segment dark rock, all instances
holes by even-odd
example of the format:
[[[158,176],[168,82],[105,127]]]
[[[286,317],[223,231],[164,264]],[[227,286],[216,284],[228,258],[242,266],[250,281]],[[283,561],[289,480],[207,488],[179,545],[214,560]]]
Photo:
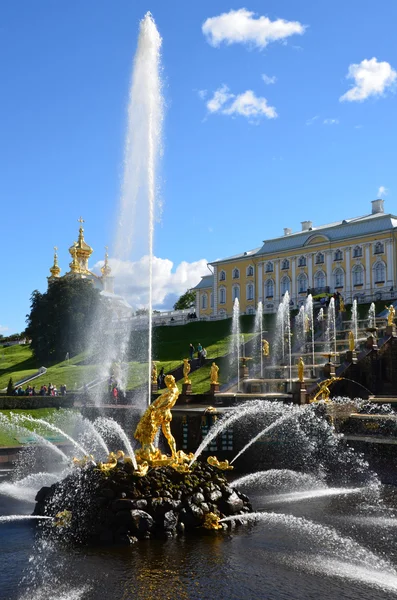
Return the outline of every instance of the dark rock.
[[[140,533],[144,533],[148,532],[152,530],[154,526],[154,520],[152,516],[146,512],[141,510],[136,509],[130,511],[131,518],[133,526],[136,532]]]
[[[170,531],[175,530],[176,526],[177,526],[178,518],[174,511],[168,511],[164,516],[163,527],[165,531]]]
[[[201,493],[195,493],[193,497],[193,502],[198,506],[205,501],[204,495]]]
[[[108,530],[105,530],[100,534],[99,541],[104,544],[112,544],[114,540],[114,537],[112,531]]]
[[[177,526],[177,530],[179,534],[184,534],[185,532],[185,524],[182,522],[178,522]]]
[[[225,503],[227,507],[225,511],[229,514],[234,515],[241,511],[244,505],[244,503],[242,499],[238,497],[238,495],[233,491],[227,499]]]
[[[113,502],[111,507],[113,511],[117,513],[117,512],[135,509],[135,501],[130,499],[118,499]]]
[[[201,510],[205,513],[211,512],[210,511],[210,509],[208,504],[204,502],[203,501],[200,505]]]
[[[100,492],[100,494],[99,495],[109,500],[111,500],[115,498],[115,494],[114,490],[107,488],[103,488]]]
[[[143,498],[136,500],[133,501],[133,508],[140,510],[145,510],[147,507],[148,503],[146,499],[141,499]]]
[[[222,492],[219,490],[214,490],[212,491],[207,493],[205,496],[207,500],[213,503],[215,503],[222,498]]]

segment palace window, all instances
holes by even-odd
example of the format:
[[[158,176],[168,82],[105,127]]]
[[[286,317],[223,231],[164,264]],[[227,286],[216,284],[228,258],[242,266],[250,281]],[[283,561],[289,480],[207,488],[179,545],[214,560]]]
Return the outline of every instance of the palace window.
[[[334,261],[339,261],[343,260],[343,254],[341,250],[339,248],[334,254]]]
[[[301,256],[298,261],[298,266],[301,267],[305,267],[306,265],[306,258],[305,256]]]
[[[248,284],[247,287],[247,300],[253,300],[254,298],[254,288],[253,284]]]
[[[224,288],[220,288],[219,291],[219,303],[221,304],[225,304],[226,302],[226,289]]]
[[[384,244],[381,242],[377,242],[374,247],[374,254],[380,254],[384,253]]]
[[[201,297],[201,307],[203,310],[207,309],[207,294],[205,293],[203,293]]]
[[[235,299],[239,300],[240,298],[240,289],[239,285],[234,285],[232,291],[232,293],[233,303]]]
[[[315,264],[324,264],[324,254],[320,252],[316,255],[315,262]]]
[[[298,291],[299,293],[303,293],[307,292],[308,283],[307,276],[303,273],[299,275],[298,280]]]
[[[255,313],[253,312],[255,312],[253,307],[249,307],[247,310],[247,314],[251,314],[251,315]]]
[[[322,271],[317,271],[314,277],[314,282],[315,288],[324,288],[326,284],[326,280],[325,273]]]
[[[234,270],[233,268],[233,279],[237,279],[241,276],[240,275],[239,269],[235,268]]]
[[[364,281],[364,269],[362,265],[355,265],[352,270],[353,280],[353,284],[354,286],[363,285]]]
[[[288,276],[284,276],[281,280],[281,294],[284,295],[285,293],[290,291],[290,280]]]
[[[284,270],[288,270],[289,268],[289,261],[288,259],[284,259],[281,264],[281,269]]]
[[[380,261],[375,264],[373,269],[374,279],[375,283],[383,283],[385,282],[386,274],[386,270],[385,265],[384,263]]]
[[[361,246],[356,246],[353,251],[353,258],[358,258],[362,257],[363,253],[362,248]]]
[[[272,279],[268,279],[266,282],[265,287],[265,294],[267,298],[272,298],[274,295],[274,283]]]
[[[344,274],[343,269],[339,268],[338,268],[334,271],[333,275],[334,279],[334,286],[335,288],[339,288],[344,286]]]
[[[249,267],[248,265],[247,271],[247,273],[246,271],[248,277],[252,277],[254,274],[254,269],[252,265],[250,265]]]
[[[226,279],[226,275],[225,271],[221,270],[223,271],[220,271],[219,278],[220,281],[225,281]]]
[[[266,267],[265,272],[268,273],[273,272],[273,264],[272,262],[268,262],[266,265]]]
[[[213,308],[214,306],[214,295],[212,291],[210,294],[210,308]]]

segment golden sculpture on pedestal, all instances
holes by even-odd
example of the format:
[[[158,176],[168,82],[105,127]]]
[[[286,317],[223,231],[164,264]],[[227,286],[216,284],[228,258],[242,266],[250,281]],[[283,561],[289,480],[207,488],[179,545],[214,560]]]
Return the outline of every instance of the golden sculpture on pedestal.
[[[396,312],[394,307],[393,304],[389,304],[391,305],[385,307],[388,311],[387,321],[389,326],[393,325],[395,317],[395,312]]]
[[[339,309],[341,313],[344,312],[346,312],[344,301],[342,297],[340,299],[340,309]]]
[[[336,381],[342,380],[344,378],[334,376],[319,383],[318,385],[320,389],[316,394],[310,401],[310,403],[321,401],[326,402],[330,402],[330,396],[331,392],[330,391],[329,386]]]
[[[349,341],[349,351],[354,351],[355,347],[355,340],[353,331],[349,331],[348,337]]]
[[[183,368],[184,384],[191,384],[191,381],[188,376],[190,372],[191,368],[188,358],[184,358],[183,361]]]
[[[304,380],[304,362],[302,357],[300,357],[298,363],[298,378],[300,382],[303,382]]]
[[[234,466],[230,465],[228,460],[223,461],[219,461],[215,456],[209,456],[207,459],[207,463],[221,470],[233,470]]]
[[[205,515],[205,517],[204,522],[202,526],[207,529],[213,529],[217,530],[222,529],[222,525],[219,523],[220,519],[221,518],[214,513],[210,512]]]
[[[157,376],[158,378],[157,370],[157,366],[155,361],[152,362],[151,377],[151,383],[153,384],[157,384]]]
[[[211,384],[218,384],[218,380],[219,368],[214,361],[211,366],[210,373],[210,380]]]
[[[305,317],[304,326],[305,333],[308,333],[310,330],[310,319],[308,315],[306,313]]]
[[[263,339],[262,342],[262,352],[263,356],[269,356],[270,352],[270,346],[269,342],[265,339]]]

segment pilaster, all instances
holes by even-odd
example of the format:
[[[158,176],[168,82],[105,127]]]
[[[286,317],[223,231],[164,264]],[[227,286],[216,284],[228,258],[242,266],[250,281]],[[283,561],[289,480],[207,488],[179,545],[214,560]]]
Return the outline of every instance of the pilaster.
[[[367,243],[364,245],[365,251],[365,290],[370,292],[371,288],[371,272],[370,255],[371,243]]]

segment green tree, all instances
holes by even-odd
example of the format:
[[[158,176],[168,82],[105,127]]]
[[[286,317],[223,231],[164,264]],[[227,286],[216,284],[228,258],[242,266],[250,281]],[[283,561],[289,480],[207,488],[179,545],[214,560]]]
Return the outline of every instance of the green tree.
[[[68,351],[71,356],[78,354],[88,348],[91,335],[94,329],[103,328],[105,323],[109,323],[108,314],[108,306],[101,298],[98,290],[94,288],[91,282],[85,279],[61,278],[51,283],[47,291],[43,294],[36,290],[31,295],[31,311],[27,318],[27,325],[26,334],[31,340],[31,347],[38,361],[44,364],[62,360]]]
[[[7,396],[11,396],[14,394],[14,390],[15,390],[12,377],[10,377],[7,388]]]
[[[188,290],[178,299],[178,300],[174,305],[174,309],[176,310],[180,310],[192,308],[195,304],[196,299],[196,295],[194,291]]]

